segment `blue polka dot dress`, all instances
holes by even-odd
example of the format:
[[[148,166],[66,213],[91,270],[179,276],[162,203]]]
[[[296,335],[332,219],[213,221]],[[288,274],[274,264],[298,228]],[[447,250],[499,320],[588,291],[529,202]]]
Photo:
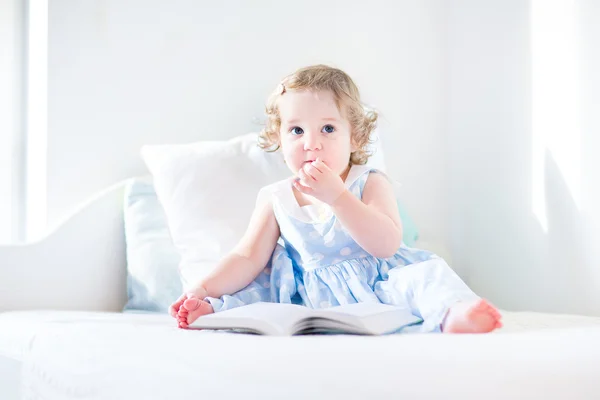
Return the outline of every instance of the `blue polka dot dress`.
[[[429,251],[407,247],[404,243],[393,256],[388,258],[377,258],[364,251],[350,236],[327,205],[322,204],[299,207],[293,192],[292,180],[288,179],[263,188],[264,193],[271,197],[275,216],[280,228],[281,237],[266,268],[250,285],[236,293],[218,298],[207,297],[216,312],[260,301],[301,304],[313,308],[324,308],[358,302],[378,302],[410,308],[413,313],[425,321],[414,329],[422,332],[440,331],[440,325],[449,307],[457,301],[471,301],[478,298],[442,259]],[[370,174],[379,172],[367,166],[353,165],[344,184],[360,200],[364,186]]]

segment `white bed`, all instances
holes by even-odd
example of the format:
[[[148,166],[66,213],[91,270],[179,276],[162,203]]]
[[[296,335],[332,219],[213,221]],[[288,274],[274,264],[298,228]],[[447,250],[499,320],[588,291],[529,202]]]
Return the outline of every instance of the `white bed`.
[[[13,399],[19,391],[24,399],[169,399],[196,396],[200,398],[298,398],[459,398],[466,399],[599,398],[600,318],[530,313],[505,313],[506,327],[492,335],[401,335],[386,337],[272,337],[180,330],[175,328],[170,316],[90,312],[26,311],[0,314],[0,350],[3,375],[2,399]]]

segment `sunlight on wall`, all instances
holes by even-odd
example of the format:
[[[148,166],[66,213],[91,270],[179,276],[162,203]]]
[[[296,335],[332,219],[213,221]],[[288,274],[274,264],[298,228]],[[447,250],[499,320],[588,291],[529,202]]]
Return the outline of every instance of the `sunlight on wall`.
[[[13,82],[17,81],[17,51],[15,47],[17,40],[15,36],[15,25],[16,17],[13,2],[0,0],[0,243],[5,243],[13,240],[13,227],[12,210],[13,192],[12,188],[13,158],[12,152],[13,144],[13,138],[16,128],[16,118],[18,114],[16,109],[16,97]]]
[[[27,184],[26,225],[27,239],[34,239],[42,235],[46,228],[47,214],[47,91],[48,6],[47,0],[29,0],[28,57],[27,126]]]
[[[576,22],[576,0],[531,0],[532,95],[532,201],[533,211],[546,233],[548,228],[545,192],[545,155],[547,151],[551,154],[562,174],[577,207],[581,208],[581,133],[578,103],[579,80]]]

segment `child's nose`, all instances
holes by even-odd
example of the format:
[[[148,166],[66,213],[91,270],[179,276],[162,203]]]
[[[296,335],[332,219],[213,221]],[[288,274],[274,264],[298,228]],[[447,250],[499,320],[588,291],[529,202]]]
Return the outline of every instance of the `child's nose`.
[[[304,139],[304,149],[307,150],[320,150],[322,147],[320,136],[315,134],[310,133],[306,134],[305,132]]]

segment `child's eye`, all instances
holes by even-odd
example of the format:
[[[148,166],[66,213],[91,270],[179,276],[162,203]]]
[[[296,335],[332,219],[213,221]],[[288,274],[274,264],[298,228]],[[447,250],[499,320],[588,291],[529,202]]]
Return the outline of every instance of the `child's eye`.
[[[332,133],[336,130],[335,129],[332,125],[325,125],[322,130],[323,132],[328,133]]]
[[[294,127],[289,131],[294,135],[299,135],[303,134],[303,132],[302,128],[298,127]]]

